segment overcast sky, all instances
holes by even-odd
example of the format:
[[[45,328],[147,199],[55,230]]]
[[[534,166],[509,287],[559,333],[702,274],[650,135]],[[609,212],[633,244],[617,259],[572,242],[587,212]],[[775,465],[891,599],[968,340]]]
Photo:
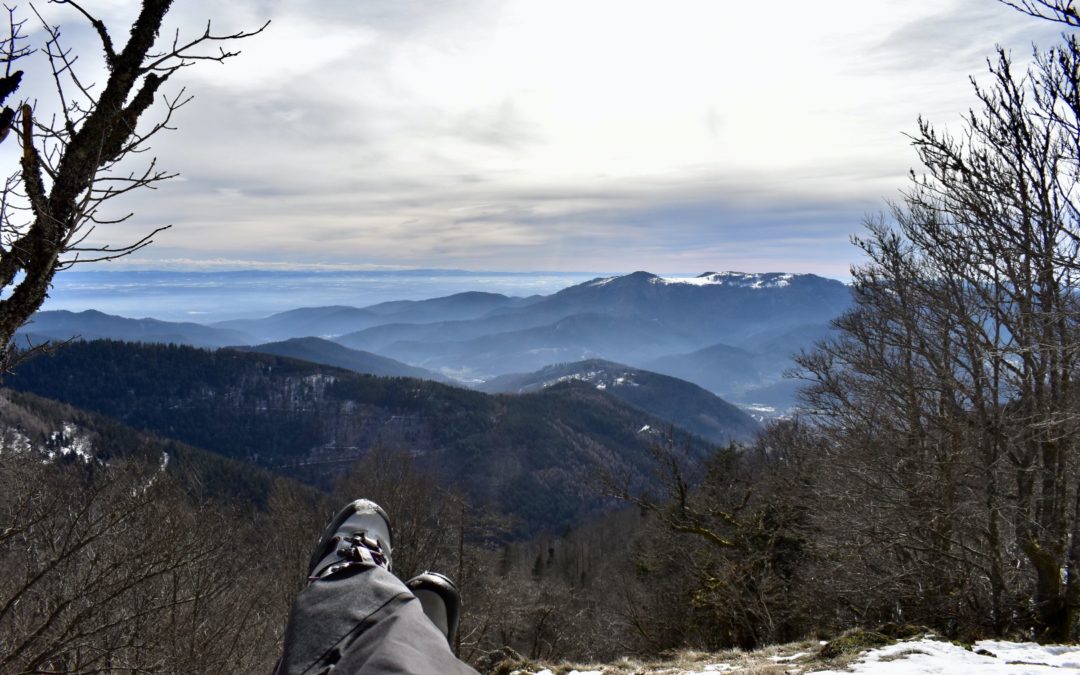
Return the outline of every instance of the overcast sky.
[[[196,98],[176,116],[177,130],[155,144],[153,155],[181,177],[155,191],[131,197],[121,206],[137,214],[127,225],[100,232],[116,244],[163,223],[175,226],[128,263],[142,267],[339,265],[518,270],[699,272],[714,270],[813,272],[842,279],[859,256],[848,240],[865,218],[897,196],[916,160],[906,139],[920,114],[951,129],[974,100],[966,77],[981,74],[996,43],[1009,47],[1019,62],[1028,59],[1033,41],[1048,46],[1058,38],[1055,26],[1027,18],[991,0],[781,0],[771,3],[689,0],[177,0],[171,19],[185,32],[199,31],[207,18],[222,33],[273,21],[263,34],[239,44],[244,54],[224,64],[198,64],[168,84],[170,94],[185,86]],[[88,79],[100,78],[99,48],[69,7],[41,7],[48,21],[60,21]],[[134,15],[135,0],[84,1],[112,26],[118,43]],[[43,111],[53,104],[36,76],[27,88]],[[6,143],[0,159],[14,168],[15,144]]]

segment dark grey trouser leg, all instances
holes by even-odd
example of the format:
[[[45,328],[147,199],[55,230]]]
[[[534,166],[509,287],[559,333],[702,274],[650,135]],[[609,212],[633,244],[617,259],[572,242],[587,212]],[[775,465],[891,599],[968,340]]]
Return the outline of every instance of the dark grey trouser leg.
[[[333,671],[334,675],[477,675],[476,671],[455,657],[443,636],[422,612],[421,604],[401,581],[380,566],[353,569],[312,582],[299,594],[290,614],[284,642],[284,653],[277,672],[281,675],[321,675]]]

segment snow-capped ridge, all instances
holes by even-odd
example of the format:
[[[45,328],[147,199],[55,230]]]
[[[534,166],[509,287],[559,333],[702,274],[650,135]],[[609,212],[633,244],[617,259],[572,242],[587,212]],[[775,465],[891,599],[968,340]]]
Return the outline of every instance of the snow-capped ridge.
[[[708,271],[696,276],[680,277],[663,277],[643,271],[638,271],[627,275],[598,278],[585,283],[584,286],[596,288],[623,281],[642,281],[658,285],[718,286],[731,288],[764,289],[776,289],[788,287],[798,277],[813,276],[779,272],[759,273],[750,273],[735,271],[714,272]]]
[[[796,275],[789,273],[748,273],[733,271],[707,272],[695,277],[656,277],[652,282],[665,285],[678,284],[701,286],[715,285],[729,287],[756,289],[767,289],[784,288],[790,285]]]

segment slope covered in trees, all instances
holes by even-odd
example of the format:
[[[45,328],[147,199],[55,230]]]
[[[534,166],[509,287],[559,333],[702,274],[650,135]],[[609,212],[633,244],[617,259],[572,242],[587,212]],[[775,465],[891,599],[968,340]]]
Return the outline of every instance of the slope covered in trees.
[[[224,350],[213,352],[186,347],[102,342],[68,344],[54,354],[27,360],[8,380],[10,386],[109,415],[135,427],[150,430],[234,458],[256,463],[324,485],[376,445],[408,452],[450,484],[459,485],[474,500],[520,519],[519,533],[563,527],[607,502],[597,495],[597,477],[601,471],[647,480],[652,430],[663,430],[667,424],[587,384],[570,382],[529,396],[493,396],[421,380],[367,376],[276,356]],[[708,446],[702,441],[695,452],[705,452]]]
[[[301,584],[309,541],[328,509],[325,495],[265,471],[164,438],[142,434],[110,419],[27,394],[0,389],[0,473],[4,487],[0,495],[0,670],[4,672],[110,672],[120,669],[165,672],[269,672],[274,663],[287,609]]]
[[[719,445],[725,445],[734,441],[745,442],[751,440],[760,429],[759,425],[745,412],[694,384],[675,378],[617,363],[596,359],[549,366],[536,372],[500,376],[478,386],[481,391],[493,393],[526,393],[540,391],[567,381],[584,382],[609,393],[627,403],[666,420],[679,427]]]
[[[368,352],[350,349],[334,342],[314,337],[290,338],[279,342],[266,343],[251,347],[231,347],[243,351],[250,351],[281,356],[347,369],[359,373],[391,377],[409,377],[449,383],[448,379],[440,374]]]

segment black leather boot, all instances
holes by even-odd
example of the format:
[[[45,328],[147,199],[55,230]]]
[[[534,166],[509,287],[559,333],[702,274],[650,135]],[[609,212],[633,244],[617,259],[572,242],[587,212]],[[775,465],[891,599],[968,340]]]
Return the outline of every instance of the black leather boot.
[[[320,579],[355,566],[379,566],[392,571],[391,550],[391,528],[388,515],[382,508],[370,500],[358,499],[341,509],[324,531],[311,557],[309,564],[309,580]]]
[[[420,601],[425,614],[445,636],[449,644],[453,646],[460,614],[460,595],[456,586],[447,576],[433,572],[424,572],[406,582],[406,585]]]

